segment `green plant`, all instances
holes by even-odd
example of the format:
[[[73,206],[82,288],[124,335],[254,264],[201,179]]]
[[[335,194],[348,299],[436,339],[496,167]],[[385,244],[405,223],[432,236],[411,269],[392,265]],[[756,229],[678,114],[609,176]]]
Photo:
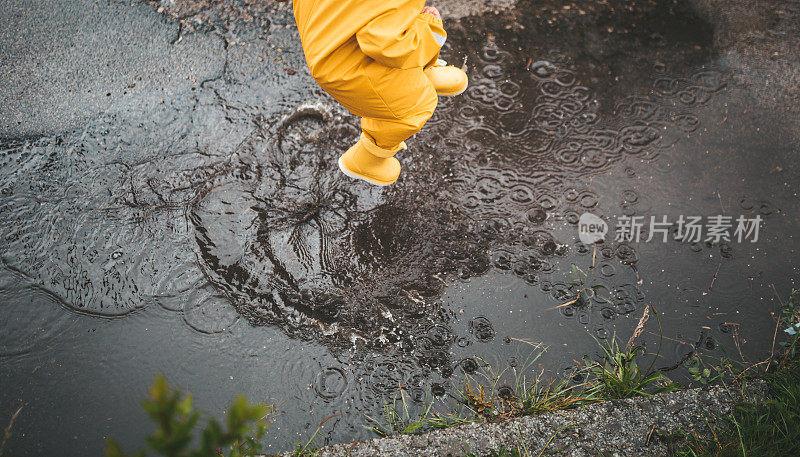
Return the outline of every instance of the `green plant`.
[[[512,365],[496,372],[489,364],[480,363],[481,369],[476,376],[467,376],[463,386],[456,395],[457,400],[475,416],[484,420],[496,420],[570,408],[600,400],[594,397],[586,383],[573,384],[569,379],[558,381],[544,378],[542,374],[534,375],[533,366],[547,348],[529,342],[536,350],[520,368]]]
[[[515,382],[515,395],[512,397],[518,401],[518,415],[529,415],[558,410],[568,409],[599,401],[591,391],[587,383],[573,383],[570,378],[565,378],[559,381],[551,378],[545,379],[541,373],[529,379],[526,373],[533,373],[532,368],[533,364],[544,352],[546,348],[541,350],[525,364],[519,374],[513,367]],[[577,372],[574,377],[582,377],[584,368],[578,367]]]
[[[798,304],[798,291],[793,289],[788,300],[782,302],[778,325],[787,326],[784,331],[790,338],[779,343],[785,350],[779,357],[780,362],[774,372],[767,373],[763,364],[771,362],[772,356],[766,361],[750,365],[743,369],[735,369],[724,361],[718,372],[728,371],[732,374],[737,373],[734,379],[760,378],[766,381],[768,389],[767,398],[760,401],[756,399],[745,399],[737,404],[729,417],[712,417],[708,423],[710,434],[692,433],[686,437],[687,444],[675,454],[681,457],[739,457],[755,456],[778,457],[800,455],[800,359],[798,355],[800,308]]]
[[[797,290],[792,289],[791,293],[786,302],[781,302],[782,307],[779,318],[780,320],[779,324],[785,327],[783,331],[791,337],[786,341],[782,341],[778,343],[786,349],[785,358],[789,359],[793,359],[797,356],[800,338],[800,303],[798,300],[800,294]]]
[[[572,281],[567,283],[570,288],[572,299],[556,307],[558,308],[570,305],[579,306],[591,306],[592,299],[597,299],[608,303],[612,303],[608,298],[597,295],[597,291],[603,288],[599,285],[588,286],[586,282],[589,278],[589,274],[585,272],[576,265],[571,264]],[[594,264],[589,268],[589,272],[594,270]]]
[[[297,443],[295,451],[292,453],[292,457],[313,457],[317,455],[319,448],[315,442],[315,439],[325,423],[326,422],[331,419],[339,416],[338,415],[332,415],[322,420],[318,426],[315,431],[309,439],[304,445]]]
[[[637,396],[649,396],[660,393],[679,390],[679,385],[669,380],[659,370],[652,370],[652,364],[646,369],[640,368],[638,361],[639,357],[645,355],[645,348],[638,346],[621,348],[617,342],[616,337],[612,337],[607,345],[599,344],[604,352],[602,360],[594,362],[590,365],[590,372],[594,377],[596,383],[594,387],[596,395],[604,399],[619,399]]]
[[[709,423],[711,439],[697,433],[688,436],[688,444],[675,455],[682,457],[745,457],[749,456],[784,457],[800,455],[800,364],[795,362],[786,368],[765,376],[768,385],[769,397],[761,403],[754,400],[743,401],[736,405],[731,416]]]
[[[150,388],[150,398],[144,401],[142,405],[146,413],[155,423],[157,428],[155,432],[146,438],[147,448],[134,453],[134,457],[145,457],[149,450],[165,457],[211,457],[216,456],[239,457],[248,457],[260,454],[262,447],[260,441],[263,437],[268,425],[266,417],[272,410],[270,406],[260,404],[252,405],[241,395],[236,397],[227,410],[227,418],[223,424],[210,417],[196,440],[196,429],[202,414],[194,409],[192,396],[171,388],[163,376],[158,375]],[[115,440],[107,439],[106,457],[125,457],[126,455]]]
[[[471,420],[461,416],[459,409],[444,415],[432,412],[433,402],[427,391],[421,406],[410,406],[403,389],[401,387],[393,398],[392,402],[384,404],[382,421],[369,416],[366,417],[372,425],[364,427],[381,436],[388,436],[396,434],[417,434],[432,430],[446,428],[467,423]],[[400,402],[398,405],[398,393]]]
[[[543,382],[538,378],[527,387],[521,400],[521,415],[530,415],[559,410],[568,409],[591,403],[602,401],[586,384],[571,384],[568,380]]]
[[[721,369],[712,367],[710,368],[706,366],[700,357],[695,355],[688,359],[684,364],[693,380],[703,385],[707,385],[720,378]]]

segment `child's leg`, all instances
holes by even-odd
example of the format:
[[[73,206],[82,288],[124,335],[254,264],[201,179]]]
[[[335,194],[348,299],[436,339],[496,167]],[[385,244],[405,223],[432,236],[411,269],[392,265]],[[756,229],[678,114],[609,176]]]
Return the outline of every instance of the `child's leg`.
[[[362,92],[357,106],[344,105],[353,112],[362,116],[362,138],[340,158],[339,164],[342,171],[350,177],[361,179],[380,185],[387,185],[396,181],[400,172],[400,163],[394,156],[398,151],[405,148],[404,140],[418,132],[432,115],[438,102],[438,98],[432,84],[424,75],[421,68],[403,70],[386,67],[373,62],[365,73],[368,92]]]
[[[431,82],[424,74],[421,68],[402,70],[386,67],[375,63],[368,65],[366,72],[371,86],[380,101],[379,106],[370,107],[362,106],[359,114],[362,116],[361,124],[363,133],[378,146],[382,148],[392,149],[419,131],[435,111],[438,101],[436,92]]]
[[[420,106],[418,111],[401,119],[390,119],[362,118],[361,123],[363,133],[375,144],[382,148],[391,149],[398,145],[418,132],[432,115],[435,108],[435,102],[432,106]]]

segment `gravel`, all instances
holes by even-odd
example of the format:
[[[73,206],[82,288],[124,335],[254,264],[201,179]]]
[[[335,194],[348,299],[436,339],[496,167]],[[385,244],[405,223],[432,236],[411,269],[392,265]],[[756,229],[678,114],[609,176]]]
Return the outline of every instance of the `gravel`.
[[[750,383],[745,389],[727,389],[720,387],[686,390],[644,398],[629,399],[613,402],[604,402],[569,411],[560,411],[510,420],[499,423],[478,423],[417,435],[392,437],[325,447],[320,450],[318,457],[348,456],[353,457],[399,457],[416,456],[439,457],[459,457],[470,454],[485,455],[504,446],[509,447],[524,446],[532,456],[544,451],[550,455],[576,457],[589,456],[667,456],[670,448],[680,444],[679,431],[709,435],[708,425],[729,414],[736,400],[741,399],[742,391],[747,398],[763,399],[765,392],[764,383]]]

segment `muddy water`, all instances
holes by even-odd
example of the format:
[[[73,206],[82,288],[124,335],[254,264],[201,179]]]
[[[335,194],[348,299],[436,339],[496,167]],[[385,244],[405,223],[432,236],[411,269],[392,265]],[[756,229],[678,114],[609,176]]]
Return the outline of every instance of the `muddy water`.
[[[314,87],[303,66],[290,15],[279,6],[246,14],[187,7],[174,13],[186,20],[182,33],[214,33],[226,42],[226,63],[218,77],[196,82],[191,91],[157,105],[109,111],[81,129],[50,137],[2,139],[0,158],[0,239],[2,243],[0,366],[3,418],[23,404],[9,450],[24,455],[98,455],[105,435],[135,446],[148,428],[137,403],[156,371],[193,392],[201,408],[220,412],[235,392],[279,405],[269,445],[283,451],[310,434],[326,416],[325,436],[336,442],[371,436],[360,425],[402,386],[416,398],[441,393],[483,367],[522,366],[544,345],[550,348],[531,368],[557,376],[569,371],[580,357],[597,355],[597,340],[628,339],[648,304],[657,309],[639,340],[677,380],[686,375],[679,363],[691,354],[756,359],[769,353],[774,324],[769,314],[797,276],[797,142],[788,120],[752,106],[754,88],[738,83],[727,52],[714,44],[714,28],[683,4],[583,5],[565,15],[561,4],[521,4],[507,13],[468,17],[451,26],[446,58],[467,62],[472,85],[462,97],[441,100],[436,114],[402,157],[403,176],[395,186],[381,190],[352,182],[337,171],[336,158],[358,136],[358,123]],[[613,232],[621,216],[667,217],[672,222],[682,216],[760,217],[759,240],[681,241],[672,229],[665,240],[615,241]],[[613,230],[604,243],[588,248],[578,241],[577,219],[586,211],[604,218]],[[562,307],[587,287],[593,297]]]

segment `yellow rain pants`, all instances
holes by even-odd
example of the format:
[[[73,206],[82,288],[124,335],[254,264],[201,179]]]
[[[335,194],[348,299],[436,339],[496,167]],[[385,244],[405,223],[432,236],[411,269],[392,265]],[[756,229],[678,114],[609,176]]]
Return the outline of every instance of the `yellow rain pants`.
[[[430,14],[420,14],[426,0],[293,0],[294,13],[306,59],[312,75],[319,85],[353,114],[362,117],[362,129],[365,135],[379,147],[387,149],[395,148],[403,141],[418,132],[432,115],[437,105],[437,94],[432,84],[423,73],[423,69],[435,62],[446,37],[441,21]]]

